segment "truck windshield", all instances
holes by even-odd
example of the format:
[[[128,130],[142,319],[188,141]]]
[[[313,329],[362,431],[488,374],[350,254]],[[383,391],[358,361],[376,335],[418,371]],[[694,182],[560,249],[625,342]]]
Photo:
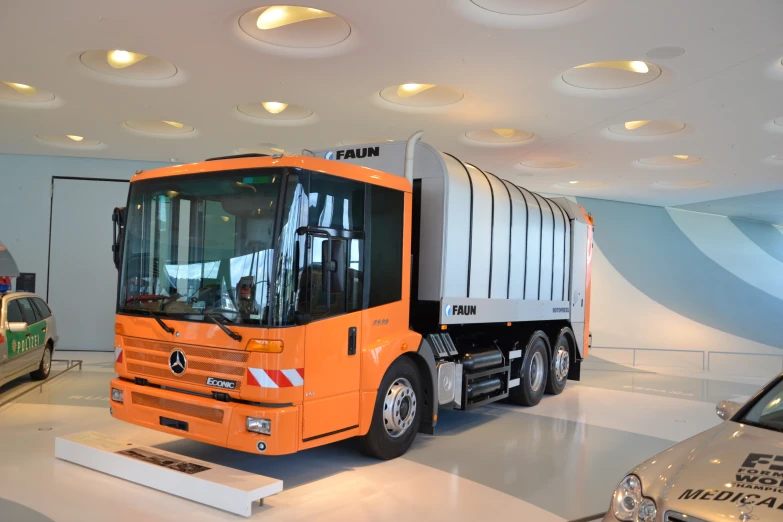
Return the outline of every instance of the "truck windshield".
[[[125,242],[120,282],[118,309],[120,313],[149,313],[178,320],[211,321],[210,316],[232,324],[265,326],[285,322],[270,312],[270,282],[276,273],[288,273],[275,267],[275,245],[278,241],[278,204],[285,171],[279,168],[227,171],[189,176],[177,176],[133,182],[128,203]]]

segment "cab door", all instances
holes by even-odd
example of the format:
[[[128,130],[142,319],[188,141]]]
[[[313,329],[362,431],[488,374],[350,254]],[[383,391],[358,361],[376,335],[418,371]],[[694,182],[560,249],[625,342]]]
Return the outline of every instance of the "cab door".
[[[47,324],[37,309],[28,298],[20,298],[16,300],[18,303],[25,321],[28,324],[22,351],[20,365],[23,367],[37,365],[41,359],[45,341],[47,328]]]
[[[29,324],[24,330],[16,332],[12,332],[9,327],[10,323],[28,323],[23,314],[20,304],[21,299],[9,299],[6,303],[6,324],[2,326],[5,329],[4,334],[6,341],[6,352],[2,355],[5,362],[3,372],[4,377],[9,377],[17,374],[20,370],[26,366],[25,362],[25,358],[31,347],[31,343],[29,329]]]
[[[304,276],[307,297],[305,305],[305,361],[303,423],[303,443],[327,436],[357,428],[359,424],[361,339],[361,313],[363,300],[364,196],[365,184],[323,174],[311,173],[309,192],[309,214],[304,251]]]

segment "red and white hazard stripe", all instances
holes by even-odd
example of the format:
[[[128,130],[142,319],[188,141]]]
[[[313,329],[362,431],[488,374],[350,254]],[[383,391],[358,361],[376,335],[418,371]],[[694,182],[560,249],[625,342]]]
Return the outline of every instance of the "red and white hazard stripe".
[[[114,351],[115,361],[117,363],[122,363],[123,361],[123,349],[120,347],[115,347]]]
[[[304,368],[279,370],[274,370],[255,368],[248,368],[247,377],[247,384],[264,388],[282,388],[303,386]]]

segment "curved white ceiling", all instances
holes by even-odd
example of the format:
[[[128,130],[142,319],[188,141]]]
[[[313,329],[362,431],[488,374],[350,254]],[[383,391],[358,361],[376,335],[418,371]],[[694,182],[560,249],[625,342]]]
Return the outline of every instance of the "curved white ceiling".
[[[783,116],[779,102],[783,79],[767,75],[768,68],[781,68],[783,3],[775,2],[727,2],[715,9],[713,0],[617,2],[565,0],[477,0],[366,2],[339,0],[313,3],[338,15],[350,29],[331,16],[269,30],[267,41],[255,40],[240,27],[240,17],[265,3],[198,2],[173,0],[127,2],[87,3],[49,2],[43,11],[36,2],[16,2],[13,10],[0,17],[0,49],[4,49],[0,81],[22,82],[57,95],[53,102],[26,105],[0,98],[0,153],[43,154],[190,162],[263,143],[273,143],[289,152],[330,147],[347,140],[405,138],[422,128],[426,143],[532,189],[550,193],[560,181],[606,182],[590,191],[590,196],[641,203],[674,205],[783,189],[782,168],[762,159],[781,152],[780,136],[773,121]],[[660,66],[664,73],[644,85],[606,91],[606,97],[588,95],[596,90],[570,88],[561,77],[575,65],[620,59],[640,60]],[[123,49],[163,59],[178,71],[166,80],[117,79],[86,67],[79,58],[85,51]],[[378,94],[388,87],[415,81],[447,86],[461,93],[460,100],[438,109],[395,105]],[[668,179],[669,172],[639,169],[638,159],[683,153],[704,158],[704,162],[670,172],[711,183],[682,190],[665,190],[653,183]],[[641,120],[686,122],[688,127],[658,140],[629,141],[605,139],[611,124]],[[275,99],[307,108],[314,115],[287,124],[241,116],[238,105]],[[142,139],[123,125],[126,120],[175,120],[196,128],[183,139]],[[521,129],[536,135],[518,146],[484,146],[465,137],[468,132],[499,127]],[[35,137],[75,132],[108,145],[94,150],[51,147]],[[519,164],[527,158],[563,158],[579,164],[571,169],[527,169]],[[339,23],[342,32],[327,41],[316,24]],[[493,19],[511,20],[506,26],[468,15],[460,6]],[[595,87],[591,78],[571,80]],[[698,20],[701,31],[687,20]],[[270,38],[277,31],[282,41]]]

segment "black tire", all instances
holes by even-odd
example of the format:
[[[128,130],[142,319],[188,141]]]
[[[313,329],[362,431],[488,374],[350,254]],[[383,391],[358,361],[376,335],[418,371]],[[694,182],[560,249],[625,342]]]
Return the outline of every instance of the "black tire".
[[[544,337],[534,334],[525,351],[522,363],[516,377],[520,378],[520,385],[510,389],[509,399],[515,404],[525,406],[534,406],[538,404],[543,396],[546,386],[548,374],[548,346]]]
[[[561,333],[558,338],[552,351],[552,360],[549,366],[549,373],[545,390],[548,395],[558,395],[565,389],[568,377],[570,366],[570,344],[566,335]]]
[[[380,385],[374,409],[372,421],[368,433],[360,438],[361,449],[367,455],[384,460],[396,458],[405,453],[411,445],[418,431],[424,406],[419,370],[415,363],[407,357],[401,357],[396,360],[387,371]],[[392,424],[388,422],[392,417]]]
[[[52,348],[48,343],[42,355],[41,361],[38,369],[30,373],[31,378],[36,381],[45,380],[49,376],[51,368]]]

